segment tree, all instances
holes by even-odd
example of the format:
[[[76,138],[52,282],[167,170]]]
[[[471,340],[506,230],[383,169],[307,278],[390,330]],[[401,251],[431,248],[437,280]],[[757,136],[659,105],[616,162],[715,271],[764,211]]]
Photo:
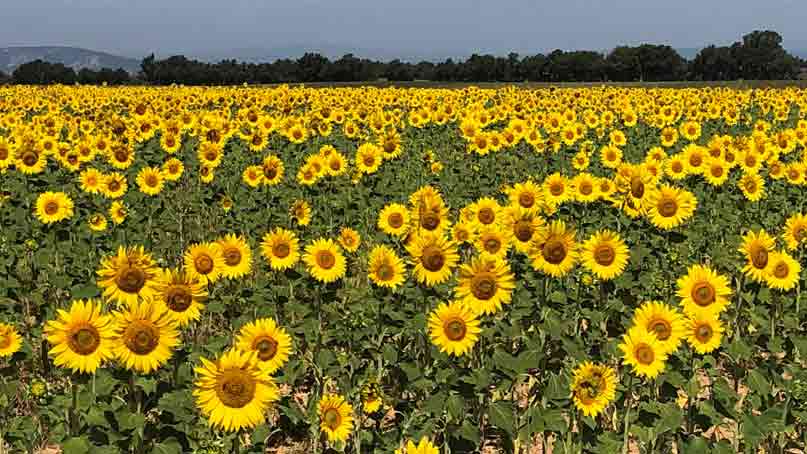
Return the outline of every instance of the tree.
[[[33,61],[21,65],[16,68],[12,76],[15,83],[22,84],[51,84],[55,83],[64,84],[73,84],[76,80],[76,74],[74,70],[60,63],[51,63],[38,59]]]

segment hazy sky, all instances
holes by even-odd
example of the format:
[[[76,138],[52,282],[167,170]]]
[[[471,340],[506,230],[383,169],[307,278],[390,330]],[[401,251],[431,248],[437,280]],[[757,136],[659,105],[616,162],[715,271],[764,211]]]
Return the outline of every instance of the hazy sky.
[[[729,44],[752,29],[771,28],[783,34],[788,49],[807,49],[807,0],[563,0],[559,1],[513,0],[133,0],[2,0],[0,19],[0,46],[25,45],[70,45],[139,57],[147,52],[201,54],[238,49],[306,47],[356,48],[428,55],[432,54],[484,52],[502,53],[512,49],[524,54],[555,49],[609,49],[618,44],[648,42],[669,44],[677,48],[698,47],[706,43]]]

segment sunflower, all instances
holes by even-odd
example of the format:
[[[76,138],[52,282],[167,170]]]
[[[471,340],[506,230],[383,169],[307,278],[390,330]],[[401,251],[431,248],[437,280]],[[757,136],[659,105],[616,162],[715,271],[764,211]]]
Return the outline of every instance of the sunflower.
[[[150,196],[158,195],[162,190],[164,186],[164,178],[161,169],[156,167],[144,167],[137,175],[136,181],[141,192]]]
[[[623,273],[629,259],[630,251],[618,233],[607,230],[602,230],[591,236],[582,246],[580,252],[580,258],[584,267],[588,269],[598,277],[604,280],[611,280]]]
[[[370,415],[375,413],[380,410],[383,404],[381,388],[377,382],[373,380],[366,382],[362,389],[361,388],[362,409],[365,414]]]
[[[555,205],[559,205],[571,198],[572,194],[571,186],[569,181],[559,173],[554,173],[546,178],[543,184],[545,199],[548,203]]]
[[[574,371],[571,386],[571,396],[577,409],[586,416],[595,417],[600,413],[614,400],[617,380],[615,370],[611,367],[586,361],[579,365]]]
[[[408,231],[410,223],[410,218],[408,209],[402,204],[393,203],[384,207],[379,214],[377,225],[384,233],[398,237],[403,237]]]
[[[172,354],[172,350],[179,344],[179,334],[175,320],[168,312],[166,307],[151,300],[131,302],[125,309],[114,314],[116,325],[115,335],[116,339],[113,348],[114,355],[123,365],[127,369],[147,374],[157,369],[169,360]]]
[[[576,201],[584,203],[589,203],[598,199],[599,195],[596,190],[597,188],[595,177],[593,175],[584,172],[579,174],[572,179],[571,183],[570,183],[573,189],[573,196]]]
[[[506,191],[511,205],[520,207],[523,209],[535,214],[540,210],[540,207],[543,203],[543,198],[544,192],[541,187],[530,180],[523,183],[517,183],[510,189]]]
[[[430,286],[443,283],[448,281],[459,259],[456,249],[456,244],[452,241],[439,234],[429,232],[410,237],[406,248],[414,265],[414,274],[418,282]]]
[[[768,264],[766,272],[765,279],[769,287],[780,290],[786,291],[795,287],[799,280],[801,269],[800,263],[784,251],[770,253]]]
[[[655,337],[661,350],[667,353],[671,353],[677,350],[682,338],[684,337],[686,325],[683,316],[674,308],[666,304],[656,301],[645,302],[645,303],[635,311],[632,323],[634,326],[642,328]]]
[[[347,160],[344,155],[338,152],[335,152],[326,157],[326,171],[328,175],[333,177],[340,176],[347,172],[348,169]]]
[[[305,253],[303,256],[303,260],[307,267],[309,273],[317,280],[321,282],[328,283],[333,282],[344,277],[346,270],[346,261],[335,241],[328,239],[320,238],[305,247]]]
[[[472,310],[460,302],[454,302],[450,304],[441,303],[430,315],[428,322],[429,334],[433,344],[442,351],[450,355],[460,356],[469,352],[477,342],[481,329],[477,317]]]
[[[574,266],[578,257],[577,246],[575,242],[575,231],[567,228],[564,222],[559,219],[549,224],[546,228],[541,230],[533,242],[528,254],[531,260],[534,269],[554,277],[561,277],[569,272]]]
[[[355,159],[357,170],[361,173],[371,174],[376,172],[383,162],[383,153],[381,148],[371,143],[365,143],[360,145],[357,151]]]
[[[201,366],[194,368],[198,377],[193,392],[197,406],[209,420],[210,425],[232,432],[245,428],[252,428],[264,422],[269,405],[280,398],[279,390],[268,373],[260,368],[254,354],[233,349],[226,352],[213,362],[201,357]]]
[[[22,345],[22,341],[21,337],[14,326],[6,323],[0,323],[0,358],[10,356],[19,351]]]
[[[697,207],[698,202],[696,197],[690,192],[683,189],[662,185],[649,195],[646,205],[647,209],[647,215],[652,223],[657,227],[665,230],[669,230],[680,225],[685,221],[692,217]]]
[[[731,293],[728,279],[724,276],[719,274],[707,266],[701,265],[693,265],[688,270],[687,275],[677,279],[677,293],[680,298],[684,313],[690,316],[715,316],[721,312],[727,307]]]
[[[408,440],[405,446],[405,450],[396,450],[394,454],[439,454],[439,449],[425,436],[420,439],[419,444],[415,444],[412,440]]]
[[[649,332],[643,327],[632,327],[623,337],[623,342],[618,346],[623,353],[623,363],[632,366],[634,373],[651,379],[656,377],[665,367],[665,362],[668,355],[660,345],[655,335]]]
[[[114,201],[111,205],[109,209],[109,215],[112,220],[115,224],[121,224],[126,218],[128,211],[124,204],[118,201]]]
[[[298,224],[302,226],[308,226],[311,220],[311,215],[312,211],[310,206],[307,201],[303,200],[295,200],[290,208],[290,215],[293,220]]]
[[[405,266],[403,262],[392,249],[384,245],[379,245],[374,247],[369,256],[368,263],[368,275],[372,282],[379,286],[394,289],[403,284],[405,280]]]
[[[538,233],[545,225],[544,219],[537,215],[520,207],[516,207],[511,205],[504,210],[504,225],[512,231],[511,242],[517,251],[525,254],[529,252],[532,242],[536,237]]]
[[[279,327],[273,319],[263,318],[249,323],[243,326],[236,337],[234,346],[244,352],[254,352],[260,368],[271,374],[280,369],[288,360],[291,349],[291,338],[283,328]]]
[[[192,279],[182,270],[175,270],[169,269],[163,271],[158,279],[156,289],[155,302],[164,306],[168,315],[172,317],[180,327],[187,325],[192,321],[198,320],[204,307],[203,301],[208,297],[206,286],[197,279]]]
[[[264,235],[261,245],[261,252],[265,259],[269,262],[270,268],[277,271],[281,271],[292,267],[298,262],[300,257],[299,250],[299,241],[294,232],[277,227],[272,231]]]
[[[33,145],[25,144],[15,152],[15,168],[24,174],[37,174],[43,172],[47,164],[47,155],[42,151],[34,149]]]
[[[94,213],[96,214],[91,215],[88,221],[89,226],[91,230],[98,232],[105,231],[107,228],[108,222],[106,218],[103,214],[99,213]]]
[[[170,158],[169,160],[165,161],[161,169],[163,177],[167,181],[176,181],[180,179],[184,171],[184,167],[183,162],[176,158]]]
[[[216,242],[220,248],[223,259],[223,265],[221,272],[223,277],[234,279],[242,277],[251,271],[252,259],[252,252],[244,237],[233,234],[228,234]]]
[[[475,233],[472,224],[462,221],[456,223],[452,228],[451,237],[455,243],[460,244],[469,242],[473,242],[475,238]]]
[[[665,174],[669,177],[674,180],[679,180],[685,178],[688,174],[688,170],[685,157],[681,154],[677,154],[670,157],[665,164]]]
[[[705,316],[707,317],[692,317],[686,320],[686,339],[696,352],[700,354],[706,354],[712,352],[720,346],[722,335],[724,330],[720,321],[715,317]]]
[[[283,163],[278,157],[273,154],[269,154],[264,159],[262,163],[261,168],[263,175],[262,183],[269,186],[273,186],[279,184],[283,179],[285,168]]]
[[[500,226],[487,226],[480,229],[477,233],[474,243],[475,248],[482,253],[504,259],[512,244],[512,234],[510,229],[501,228]]]
[[[48,321],[43,331],[48,342],[54,346],[49,351],[49,355],[54,358],[54,364],[60,367],[67,367],[75,372],[88,373],[94,373],[103,361],[113,358],[113,346],[115,337],[113,319],[107,315],[101,315],[101,303],[93,300],[75,300],[68,311],[57,309],[57,320]]]
[[[760,201],[765,195],[765,184],[763,179],[758,173],[745,173],[739,180],[738,185],[746,199],[752,202]]]
[[[117,172],[113,172],[105,177],[101,191],[106,198],[116,199],[124,195],[128,189],[128,184],[125,176]]]
[[[97,273],[99,287],[103,289],[103,294],[106,299],[115,301],[121,304],[131,304],[137,302],[138,298],[151,299],[156,293],[156,288],[159,269],[151,255],[143,250],[143,246],[126,248],[120,246],[116,254],[104,257],[101,261],[101,265]]]
[[[500,216],[501,208],[495,200],[491,198],[485,197],[473,204],[471,208],[473,215],[471,221],[476,224],[477,228],[493,226],[500,222]]]
[[[455,290],[457,299],[472,310],[476,314],[493,314],[500,310],[503,304],[510,304],[511,296],[515,286],[515,278],[506,261],[487,256],[472,258],[470,263],[460,266],[458,278],[458,284]]]
[[[730,174],[730,167],[721,159],[711,159],[707,161],[703,174],[707,182],[711,185],[716,187],[721,186],[726,182]]]
[[[326,435],[329,441],[334,442],[346,442],[353,429],[353,408],[342,396],[333,394],[325,394],[318,403],[317,407],[317,411],[320,421],[320,428]]]
[[[738,251],[743,253],[746,259],[746,263],[742,270],[744,274],[756,282],[764,282],[767,276],[767,269],[769,262],[770,254],[773,253],[775,246],[775,239],[772,237],[764,229],[756,233],[752,231],[745,234],[742,238],[742,243]]]
[[[807,214],[797,213],[792,215],[787,219],[783,236],[787,249],[792,251],[798,248],[800,245],[807,244]]]
[[[434,196],[428,195],[418,199],[410,211],[411,217],[410,223],[411,223],[410,231],[415,231],[419,233],[425,233],[429,232],[436,233],[442,233],[450,227],[450,223],[448,219],[448,209],[439,196]]]
[[[188,276],[192,279],[196,279],[205,285],[217,281],[221,276],[224,270],[225,264],[225,260],[220,246],[215,242],[192,244],[186,251],[184,255],[184,267]]]
[[[617,147],[612,145],[604,146],[600,151],[600,159],[603,166],[614,169],[620,165],[622,161],[622,150]]]
[[[361,243],[361,238],[358,232],[350,227],[345,227],[341,229],[338,239],[339,244],[346,250],[349,252],[355,252],[359,247]]]
[[[104,179],[104,175],[99,170],[92,168],[88,168],[80,173],[79,178],[80,188],[85,192],[91,194],[97,194],[101,192]]]
[[[36,202],[35,214],[42,223],[46,224],[50,224],[71,218],[73,214],[74,205],[72,200],[65,192],[52,192],[48,191],[39,195]]]

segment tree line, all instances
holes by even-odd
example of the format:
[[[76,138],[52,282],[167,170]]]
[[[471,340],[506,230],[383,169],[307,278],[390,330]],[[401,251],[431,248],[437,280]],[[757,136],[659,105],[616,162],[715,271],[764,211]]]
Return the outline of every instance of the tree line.
[[[428,62],[410,63],[399,60],[382,62],[347,54],[333,61],[318,53],[307,53],[297,59],[280,59],[270,63],[249,63],[227,60],[216,63],[201,62],[180,55],[158,60],[153,54],[141,60],[141,72],[133,76],[122,69],[81,70],[77,72],[61,64],[38,60],[19,66],[10,77],[0,74],[0,82],[27,84],[61,83],[66,84],[121,84],[144,83],[159,85],[171,84],[200,85],[227,85],[247,83],[263,83],[397,81],[424,80],[450,82],[510,82],[533,81],[547,82],[664,81],[692,80],[696,81],[755,80],[777,80],[796,79],[807,62],[791,55],[782,47],[782,37],[776,31],[750,32],[730,46],[707,46],[689,62],[670,46],[647,44],[636,46],[620,46],[605,54],[593,51],[568,51],[556,50],[550,53],[523,56],[511,52],[507,57],[475,54],[461,62],[450,58],[438,63]]]

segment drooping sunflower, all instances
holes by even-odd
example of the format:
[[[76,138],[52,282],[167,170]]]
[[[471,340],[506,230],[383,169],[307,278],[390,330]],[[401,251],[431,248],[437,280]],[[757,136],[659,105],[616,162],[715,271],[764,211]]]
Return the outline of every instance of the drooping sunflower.
[[[670,186],[663,185],[651,192],[648,197],[647,202],[647,214],[650,220],[655,226],[665,230],[669,230],[680,225],[685,221],[692,217],[697,207],[697,199],[691,192]]]
[[[201,366],[194,368],[198,376],[193,393],[197,406],[208,419],[210,425],[232,432],[245,428],[252,428],[264,422],[269,405],[280,398],[279,390],[269,374],[260,368],[254,354],[233,349],[224,353],[213,362],[201,357]]]
[[[221,276],[225,266],[222,251],[219,245],[214,242],[192,244],[186,251],[184,255],[184,268],[186,272],[191,279],[196,279],[205,284],[216,282]]]
[[[623,336],[623,340],[619,347],[623,354],[623,363],[632,366],[634,373],[651,379],[656,377],[665,367],[665,362],[668,355],[661,347],[655,335],[651,334],[643,327],[633,327]]]
[[[677,349],[686,331],[686,326],[684,316],[674,308],[666,304],[656,301],[650,301],[645,303],[634,312],[633,325],[644,329],[649,333],[655,336],[661,350],[667,353],[672,353]]]
[[[493,314],[500,310],[503,304],[510,303],[512,293],[515,287],[515,278],[508,264],[503,260],[489,256],[473,257],[470,263],[459,266],[458,285],[455,290],[457,299],[470,308],[476,314]]]
[[[161,169],[157,167],[144,167],[138,174],[136,178],[139,190],[145,194],[152,196],[158,195],[162,190],[164,186],[164,177]]]
[[[408,231],[410,223],[410,218],[408,209],[402,204],[393,203],[384,207],[379,214],[378,221],[378,228],[387,234],[399,237],[404,236]]]
[[[292,267],[298,262],[300,257],[299,248],[299,241],[293,232],[279,227],[264,235],[261,245],[262,254],[269,263],[271,269],[281,271]]]
[[[765,276],[766,281],[768,286],[775,289],[786,291],[795,287],[799,280],[801,269],[800,263],[784,251],[770,253],[768,265]]]
[[[742,243],[739,250],[746,257],[746,263],[742,270],[744,274],[756,282],[764,282],[767,275],[767,271],[770,255],[774,251],[775,245],[775,240],[763,229],[758,232],[749,231],[742,238]]]
[[[223,259],[223,266],[221,270],[222,276],[227,278],[234,279],[242,277],[251,271],[252,261],[252,251],[245,238],[231,233],[218,240],[217,243],[221,251]]]
[[[579,365],[574,371],[571,386],[571,396],[577,409],[586,416],[595,417],[600,413],[614,400],[617,380],[615,370],[611,367],[586,361]]]
[[[165,307],[166,311],[176,322],[181,327],[186,325],[193,321],[198,320],[204,307],[203,301],[207,298],[208,294],[205,284],[196,279],[192,279],[182,270],[175,270],[169,269],[163,271],[157,282],[155,301]]]
[[[807,214],[797,213],[792,215],[787,219],[783,236],[787,249],[792,251],[797,249],[800,245],[807,244]]]
[[[339,249],[339,247],[333,240],[329,239],[319,238],[305,247],[305,252],[303,256],[303,260],[310,274],[317,280],[321,282],[328,283],[333,282],[344,277],[346,270],[346,259]]]
[[[413,272],[418,282],[430,286],[446,282],[451,277],[452,271],[459,259],[455,243],[439,234],[426,232],[419,235],[411,236],[406,246],[407,250],[411,257],[414,268]]]
[[[556,220],[540,231],[533,243],[528,254],[531,260],[534,269],[554,277],[561,277],[570,271],[574,266],[578,258],[577,246],[575,242],[575,231],[567,228],[564,222],[560,220]]]
[[[405,266],[403,261],[390,247],[383,245],[378,245],[374,247],[369,256],[368,263],[368,275],[371,281],[379,286],[394,289],[403,284],[405,280]]]
[[[125,248],[121,245],[116,254],[104,257],[97,272],[99,287],[103,289],[103,295],[108,300],[112,300],[118,303],[127,305],[136,302],[139,298],[152,299],[156,293],[157,279],[159,275],[159,269],[151,255],[145,251],[142,246]]]
[[[302,226],[308,226],[311,220],[312,211],[310,206],[307,201],[303,200],[295,200],[290,208],[290,215],[293,220],[298,224]]]
[[[582,245],[580,253],[582,264],[599,278],[605,280],[611,280],[623,273],[630,256],[630,252],[627,246],[618,233],[607,230],[603,230],[594,234]]]
[[[329,441],[334,442],[338,441],[342,442],[346,442],[350,435],[353,429],[353,408],[342,396],[333,394],[325,394],[318,403],[317,410],[319,416],[321,431],[325,433]]]
[[[383,394],[380,386],[376,380],[370,380],[361,388],[362,408],[363,412],[368,415],[373,414],[380,410],[383,405]]]
[[[151,300],[142,300],[127,304],[126,308],[114,314],[116,325],[115,333],[116,339],[113,348],[114,355],[123,365],[127,369],[147,374],[157,369],[169,360],[175,347],[179,344],[179,334],[176,322],[168,312],[166,307]]]
[[[14,326],[6,323],[0,323],[0,358],[10,356],[19,351],[22,345],[22,341],[21,337]]]
[[[728,279],[705,265],[693,265],[688,270],[687,275],[677,279],[677,293],[680,298],[684,313],[688,315],[701,317],[716,316],[728,306],[731,292]]]
[[[354,229],[347,227],[341,229],[338,239],[339,244],[348,252],[354,252],[358,249],[361,244],[361,237],[358,232]]]
[[[700,354],[706,354],[712,352],[720,346],[722,335],[724,330],[719,319],[715,317],[707,316],[705,317],[691,317],[686,320],[686,339],[696,352]]]
[[[48,191],[39,195],[36,201],[36,207],[35,214],[40,221],[45,224],[50,224],[71,218],[73,214],[74,205],[72,200],[65,192],[52,192]]]
[[[470,308],[459,302],[448,304],[442,303],[430,314],[428,323],[429,333],[432,343],[444,352],[450,355],[460,356],[469,352],[477,341],[481,330],[477,317]]]
[[[75,372],[86,373],[94,373],[102,362],[113,358],[113,348],[115,336],[114,329],[114,322],[110,316],[101,314],[102,303],[92,300],[75,300],[68,311],[57,309],[57,319],[48,321],[43,331],[48,342],[54,346],[48,352],[54,360],[54,364],[60,367],[67,367]]]
[[[246,352],[255,352],[260,368],[271,374],[280,369],[288,360],[291,350],[291,339],[286,330],[276,324],[275,320],[267,318],[261,318],[247,324],[240,329],[235,341],[235,347]]]

